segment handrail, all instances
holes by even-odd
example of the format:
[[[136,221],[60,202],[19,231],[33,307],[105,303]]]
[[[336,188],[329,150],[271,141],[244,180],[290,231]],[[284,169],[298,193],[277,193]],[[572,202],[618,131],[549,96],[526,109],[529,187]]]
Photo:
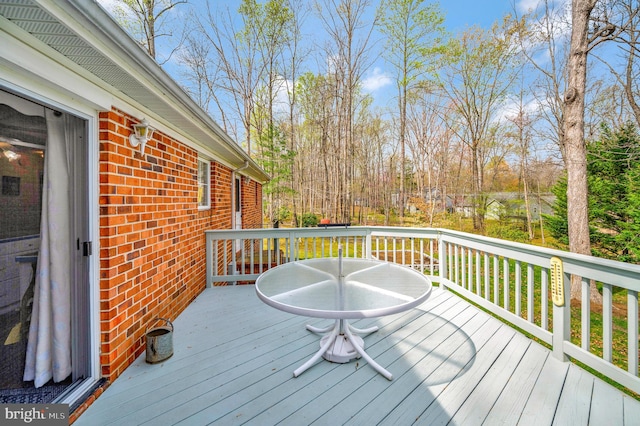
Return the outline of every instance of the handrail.
[[[264,271],[288,261],[319,257],[336,257],[338,243],[343,246],[346,257],[374,258],[399,263],[421,271],[442,287],[454,291],[551,346],[553,356],[562,360],[574,359],[592,368],[635,392],[640,394],[640,380],[638,373],[638,295],[640,289],[640,266],[552,249],[438,228],[383,227],[338,227],[257,229],[206,231],[207,286],[252,282]],[[564,307],[551,303],[552,285],[551,258],[560,262],[564,271],[559,283],[564,293]],[[597,284],[602,292],[602,314],[590,301],[590,288]],[[626,359],[614,356],[613,340],[627,341]],[[570,300],[572,275],[581,283],[580,302]],[[591,339],[594,317],[602,315],[602,332],[598,339]],[[614,310],[626,311],[624,331],[614,326]],[[580,336],[579,341],[572,341],[571,324],[577,324],[573,331]],[[594,345],[596,340],[602,340],[601,346]]]

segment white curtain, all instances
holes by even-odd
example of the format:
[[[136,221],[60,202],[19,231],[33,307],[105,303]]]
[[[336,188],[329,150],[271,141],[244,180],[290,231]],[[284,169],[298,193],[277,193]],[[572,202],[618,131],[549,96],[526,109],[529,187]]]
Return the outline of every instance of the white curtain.
[[[47,109],[45,113],[48,135],[44,169],[41,222],[40,249],[38,257],[33,309],[29,333],[24,376],[25,381],[34,381],[36,387],[41,387],[52,379],[57,382],[66,379],[71,372],[71,324],[70,320],[71,282],[71,258],[70,254],[71,242],[70,229],[71,207],[69,185],[69,177],[72,141],[75,136],[76,128],[67,116]]]

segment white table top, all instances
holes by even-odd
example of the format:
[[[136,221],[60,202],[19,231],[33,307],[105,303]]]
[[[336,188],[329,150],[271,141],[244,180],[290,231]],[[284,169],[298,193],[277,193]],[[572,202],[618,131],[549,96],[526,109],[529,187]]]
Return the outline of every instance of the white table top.
[[[432,288],[432,282],[421,273],[398,264],[362,259],[342,258],[342,286],[339,274],[339,258],[319,258],[287,263],[268,270],[259,276],[256,282],[256,291],[259,298],[268,305],[284,311],[304,316],[332,319],[358,319],[388,315],[404,311],[423,303],[430,295]]]

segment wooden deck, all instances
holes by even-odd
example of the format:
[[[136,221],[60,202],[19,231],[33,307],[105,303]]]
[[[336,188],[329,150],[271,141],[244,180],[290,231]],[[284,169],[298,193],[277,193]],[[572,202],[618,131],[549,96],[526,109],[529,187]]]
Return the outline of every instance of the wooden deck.
[[[444,424],[469,425],[549,425],[640,425],[640,401],[626,395],[572,364],[559,362],[542,346],[448,292],[435,289],[431,298],[419,307],[402,314],[357,322],[356,326],[378,325],[380,330],[364,338],[368,353],[395,376],[393,381],[386,380],[361,360],[345,364],[334,364],[323,360],[295,379],[291,373],[318,350],[318,336],[305,330],[305,324],[328,325],[328,321],[298,317],[270,308],[258,300],[252,285],[206,289],[174,323],[174,356],[160,364],[146,364],[144,353],[81,416],[74,425],[202,425],[207,424],[298,425],[373,425]]]

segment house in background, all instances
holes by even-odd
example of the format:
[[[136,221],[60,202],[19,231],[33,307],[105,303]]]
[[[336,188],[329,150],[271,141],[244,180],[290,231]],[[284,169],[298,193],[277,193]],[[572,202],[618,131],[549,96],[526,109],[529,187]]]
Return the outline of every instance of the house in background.
[[[522,193],[518,192],[500,192],[486,194],[486,209],[485,218],[495,220],[503,220],[526,221],[526,216],[525,201]],[[553,208],[556,198],[553,194],[531,194],[529,197],[529,204],[531,219],[535,221],[539,220],[541,215],[551,215],[554,213]],[[455,210],[465,217],[473,217],[473,196],[458,197]]]
[[[523,194],[518,192],[502,192],[498,193],[492,193],[488,195],[486,217],[490,219],[500,220],[501,219],[508,219],[522,221],[526,221],[526,213],[525,202]],[[540,214],[553,215],[553,206],[555,202],[555,196],[552,194],[531,194],[529,197],[529,207],[532,221],[540,220]]]
[[[262,185],[269,178],[243,151],[155,62],[98,4],[87,0],[0,0],[0,172],[3,181],[0,196],[0,358],[0,402],[60,402],[70,404],[73,418],[145,350],[145,333],[156,317],[174,319],[205,287],[205,230],[258,227],[262,226]],[[150,137],[129,137],[142,121],[151,125],[142,129]]]

